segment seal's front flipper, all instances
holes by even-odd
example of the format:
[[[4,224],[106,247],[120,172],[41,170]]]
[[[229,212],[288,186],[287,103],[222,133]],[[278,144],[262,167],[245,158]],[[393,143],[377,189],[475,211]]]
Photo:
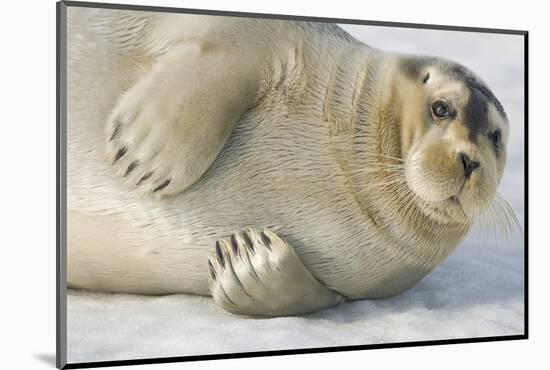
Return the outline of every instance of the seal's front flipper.
[[[216,303],[223,308],[235,314],[255,316],[284,316],[308,313],[333,306],[343,301],[343,297],[322,284],[308,271],[292,248],[268,228],[261,232],[251,229],[244,232],[233,234],[229,239],[216,242],[215,251],[209,259],[208,263],[211,293]]]
[[[151,68],[136,84],[121,96],[110,116],[106,125],[107,157],[119,175],[130,185],[142,193],[165,196],[177,194],[196,182],[210,166],[223,147],[236,122],[253,103],[259,90],[260,80],[260,62],[254,58],[254,53],[241,50],[236,47],[195,42],[180,45],[155,59]]]

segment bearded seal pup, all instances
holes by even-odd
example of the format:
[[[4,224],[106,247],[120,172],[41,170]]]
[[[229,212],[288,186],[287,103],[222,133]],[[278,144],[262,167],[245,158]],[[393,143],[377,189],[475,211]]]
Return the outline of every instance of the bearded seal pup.
[[[496,190],[504,170],[509,127],[504,109],[485,83],[466,68],[448,60],[390,53],[364,45],[334,24],[230,17],[68,8],[67,224],[68,286],[102,291],[150,294],[190,293],[211,296],[218,305],[235,314],[263,316],[297,315],[330,307],[346,299],[380,298],[398,294],[414,286],[453,251],[478,217],[508,212]]]

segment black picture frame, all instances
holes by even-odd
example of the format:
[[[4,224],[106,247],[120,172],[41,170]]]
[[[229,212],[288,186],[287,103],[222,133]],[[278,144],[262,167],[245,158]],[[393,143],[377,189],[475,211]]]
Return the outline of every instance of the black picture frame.
[[[364,350],[390,348],[445,345],[454,344],[521,340],[529,339],[529,201],[528,197],[529,179],[528,175],[529,167],[528,152],[529,142],[529,88],[528,84],[529,70],[529,32],[525,30],[502,29],[391,22],[368,20],[329,18],[291,15],[240,12],[122,4],[69,1],[61,1],[56,4],[57,49],[56,74],[56,111],[57,131],[56,154],[56,268],[56,367],[62,369],[69,369],[180,362],[271,356]],[[209,355],[185,356],[93,362],[67,363],[67,328],[66,311],[67,277],[66,264],[67,260],[66,245],[67,240],[66,219],[66,158],[67,78],[66,74],[67,66],[67,7],[79,7],[109,9],[175,13],[228,16],[233,17],[248,17],[272,19],[321,22],[436,30],[517,35],[524,37],[524,128],[525,132],[524,159],[524,177],[525,181],[524,196],[525,218],[524,231],[524,333],[520,335],[511,335],[456,339],[434,340],[313,348],[234,353],[224,353]]]

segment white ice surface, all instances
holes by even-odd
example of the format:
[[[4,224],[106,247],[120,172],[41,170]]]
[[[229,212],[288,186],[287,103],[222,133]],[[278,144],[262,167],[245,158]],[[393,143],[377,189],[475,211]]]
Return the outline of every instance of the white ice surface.
[[[508,243],[474,235],[465,240],[448,259],[414,288],[399,296],[383,300],[347,302],[335,308],[302,317],[263,319],[253,319],[234,316],[218,308],[210,298],[186,295],[155,297],[68,291],[68,362],[81,362],[255,351],[460,338],[523,334],[524,301],[523,236],[517,231]],[[475,71],[488,83],[507,111],[511,126],[511,135],[506,173],[499,190],[513,207],[522,226],[524,218],[524,188],[523,163],[524,141],[523,118],[523,42],[520,36],[359,26],[344,26],[347,30],[366,43],[386,50],[442,56],[461,62]]]

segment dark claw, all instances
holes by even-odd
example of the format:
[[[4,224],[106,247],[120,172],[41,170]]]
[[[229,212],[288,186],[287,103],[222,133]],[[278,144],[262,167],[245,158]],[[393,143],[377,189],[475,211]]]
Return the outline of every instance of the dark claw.
[[[112,133],[111,137],[110,137],[109,141],[111,141],[118,137],[121,131],[121,126],[119,122],[115,128]]]
[[[247,247],[251,253],[255,254],[253,242],[252,241],[246,232],[244,232],[243,235],[244,240]]]
[[[229,302],[230,303],[234,306],[237,307],[237,306],[229,297],[221,285],[220,284],[220,288],[222,292],[225,297]]]
[[[213,281],[216,281],[217,279],[216,273],[212,264],[210,260],[209,259],[208,263],[210,274]]]
[[[216,241],[216,247],[215,245],[216,252],[218,259],[220,262],[222,266],[222,268],[225,268],[225,260],[223,254],[221,250],[221,247],[219,241]]]
[[[125,146],[118,150],[118,151],[115,156],[113,163],[114,165],[121,157],[125,156],[124,155],[127,151],[127,147]]]
[[[128,166],[128,167],[124,175],[124,177],[128,176],[137,166],[139,162],[137,160],[133,162]]]
[[[262,231],[260,235],[261,235],[262,240],[265,246],[271,251],[271,243],[272,243],[269,237]]]
[[[235,235],[236,234],[232,234],[230,238],[232,248],[235,255],[240,255],[237,241]]]
[[[156,192],[164,188],[169,185],[169,184],[171,180],[172,179],[169,179],[165,181],[158,186],[152,191],[155,192]]]
[[[141,178],[136,184],[136,186],[139,186],[142,182],[146,180],[152,176],[153,172],[150,172],[146,174],[142,177]]]

